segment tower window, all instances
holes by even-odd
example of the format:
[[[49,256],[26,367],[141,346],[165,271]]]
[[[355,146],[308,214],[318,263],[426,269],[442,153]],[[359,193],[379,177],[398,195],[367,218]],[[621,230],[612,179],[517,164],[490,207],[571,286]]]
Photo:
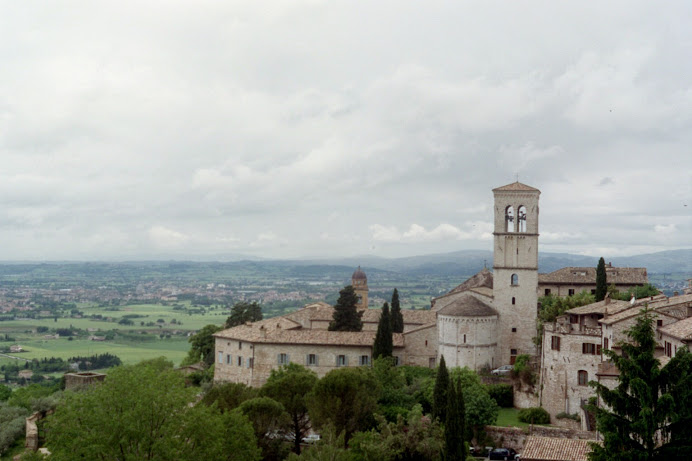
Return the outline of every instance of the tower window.
[[[514,218],[515,220],[514,214],[514,210],[513,206],[508,206],[505,210],[505,232],[514,232],[515,227]]]
[[[514,297],[512,297],[512,300],[511,304],[514,305],[516,304],[516,298]]]
[[[511,277],[511,285],[515,286],[518,285],[518,275],[516,274],[512,274]]]
[[[518,232],[526,232],[526,218],[527,220],[526,207],[521,205],[518,209],[517,218],[517,226]]]
[[[514,327],[511,329],[512,333],[516,333],[517,330],[516,327]]]

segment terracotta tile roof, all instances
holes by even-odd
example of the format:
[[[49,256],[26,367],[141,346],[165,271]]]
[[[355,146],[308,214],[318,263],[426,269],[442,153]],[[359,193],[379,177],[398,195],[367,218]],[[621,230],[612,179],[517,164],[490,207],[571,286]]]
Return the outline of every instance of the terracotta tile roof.
[[[554,284],[595,285],[596,281],[596,267],[566,267],[546,274],[539,274],[538,277],[539,284]],[[648,278],[646,268],[634,268],[606,267],[606,278],[608,284],[623,285],[642,285],[648,282]]]
[[[649,308],[664,315],[677,318],[681,318],[684,314],[673,315],[676,313],[666,312],[666,310],[680,306],[684,307],[686,303],[692,302],[692,295],[684,295],[676,297],[664,298],[657,302],[651,302],[650,298],[644,298],[635,300],[635,304],[628,308],[606,318],[599,320],[599,324],[610,325],[637,315],[638,315],[646,304]]]
[[[460,297],[438,311],[437,311],[439,315],[474,317],[480,317],[498,315],[498,312],[493,308],[470,294],[465,294]]]
[[[658,328],[658,332],[665,334],[682,341],[692,341],[692,317],[684,319],[663,327]]]
[[[492,296],[493,280],[493,274],[486,268],[485,268],[445,294],[434,298],[433,303],[438,299],[440,299],[469,290],[472,290],[487,296]]]
[[[521,455],[522,461],[587,461],[587,454],[591,452],[589,442],[597,442],[594,440],[586,440],[548,437],[528,436]]]
[[[605,300],[598,302],[570,309],[564,312],[567,314],[579,315],[592,314],[605,314],[606,312],[610,315],[617,313],[631,307],[630,302],[618,300],[611,301],[607,305]]]
[[[372,346],[376,333],[375,331],[350,332],[336,332],[324,330],[315,330],[298,328],[290,329],[284,329],[281,322],[276,322],[277,318],[238,326],[218,332],[212,336],[219,338],[255,343],[276,344],[302,344],[325,345],[358,346]],[[393,338],[395,347],[404,347],[403,334],[394,333]]]
[[[493,189],[493,192],[498,191],[531,191],[540,192],[539,190],[530,186],[524,184],[517,181],[513,183]]]
[[[435,321],[436,315],[434,311],[428,310],[420,310],[402,309],[402,314],[405,324],[410,324],[423,325]],[[309,318],[313,321],[331,321],[333,317],[334,308],[326,303],[316,303],[301,308],[311,311]],[[366,323],[378,323],[381,313],[381,309],[368,309],[363,311],[362,321]]]

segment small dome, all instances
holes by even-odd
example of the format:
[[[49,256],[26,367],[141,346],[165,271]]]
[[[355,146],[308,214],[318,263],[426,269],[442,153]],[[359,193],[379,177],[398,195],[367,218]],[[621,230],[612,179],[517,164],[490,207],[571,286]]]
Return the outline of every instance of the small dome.
[[[360,265],[353,274],[352,276],[352,280],[367,280],[367,277],[365,273],[361,270]]]

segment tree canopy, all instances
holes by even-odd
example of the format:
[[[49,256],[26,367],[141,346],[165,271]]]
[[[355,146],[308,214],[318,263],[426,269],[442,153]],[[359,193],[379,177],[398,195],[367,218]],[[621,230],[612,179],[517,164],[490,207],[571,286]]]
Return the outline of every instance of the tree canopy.
[[[272,370],[268,379],[262,388],[262,394],[266,395],[281,403],[290,417],[293,436],[293,452],[300,454],[300,441],[307,435],[310,428],[310,421],[308,416],[307,397],[318,381],[317,375],[312,371],[298,364],[292,362],[277,369]]]
[[[607,293],[608,288],[607,283],[607,276],[606,272],[605,261],[603,257],[601,257],[598,262],[596,270],[596,283],[595,300],[600,301],[604,299]]]
[[[401,310],[398,290],[395,287],[392,294],[391,303],[391,315],[392,331],[395,333],[402,333],[404,328],[404,323],[403,316]]]
[[[202,328],[194,335],[189,338],[188,341],[191,345],[186,358],[184,359],[183,364],[193,364],[201,361],[210,367],[214,362],[215,339],[213,334],[223,329],[223,327],[217,325],[209,324]]]
[[[378,387],[377,382],[369,371],[363,368],[340,368],[331,371],[318,381],[308,398],[308,403],[310,418],[317,427],[321,427],[331,424],[335,428],[337,435],[344,431],[344,446],[347,447],[350,438],[353,433],[366,427],[367,422],[377,406]]]
[[[433,418],[442,422],[446,420],[446,411],[448,396],[447,396],[449,384],[449,375],[443,354],[440,359],[440,362],[435,380],[433,395],[432,414]]]
[[[628,331],[629,341],[620,343],[622,356],[610,350],[603,351],[619,370],[618,386],[611,390],[599,382],[591,382],[603,404],[595,408],[598,431],[603,435],[603,445],[594,445],[589,457],[590,461],[653,460],[687,459],[692,451],[692,363],[692,354],[685,348],[678,349],[676,354],[663,368],[655,356],[656,340],[651,311],[645,308],[638,317],[634,326]]]
[[[225,328],[229,328],[247,323],[248,322],[255,322],[263,319],[261,307],[256,301],[249,303],[245,301],[241,301],[234,304],[231,310],[231,315],[226,319]]]
[[[131,366],[122,366],[110,370],[106,381],[81,392],[66,392],[64,401],[47,420],[46,443],[52,453],[51,459],[59,460],[85,459],[108,460],[175,460],[179,459],[194,460],[216,459],[223,460],[260,460],[260,454],[251,425],[246,418],[237,413],[221,413],[213,406],[199,405],[191,406],[198,390],[185,387],[183,376],[170,368],[162,370],[150,363]]]
[[[357,308],[358,298],[352,285],[348,285],[340,291],[340,295],[334,308],[333,319],[328,327],[329,331],[362,331],[362,322],[361,320],[362,314]]]
[[[389,306],[386,301],[383,305],[374,342],[372,355],[373,359],[387,357],[391,357],[393,353],[393,342],[392,327]]]

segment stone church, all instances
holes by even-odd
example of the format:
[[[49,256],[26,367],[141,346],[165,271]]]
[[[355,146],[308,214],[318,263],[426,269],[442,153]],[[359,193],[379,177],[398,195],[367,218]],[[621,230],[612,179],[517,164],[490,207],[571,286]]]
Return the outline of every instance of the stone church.
[[[439,355],[444,355],[448,367],[465,366],[475,370],[484,367],[495,367],[506,364],[513,364],[519,354],[536,355],[536,348],[533,339],[536,335],[538,271],[538,244],[539,190],[521,183],[516,182],[493,190],[494,198],[494,226],[493,273],[485,269],[443,296],[436,298],[432,301],[432,309],[437,315],[438,343]]]

